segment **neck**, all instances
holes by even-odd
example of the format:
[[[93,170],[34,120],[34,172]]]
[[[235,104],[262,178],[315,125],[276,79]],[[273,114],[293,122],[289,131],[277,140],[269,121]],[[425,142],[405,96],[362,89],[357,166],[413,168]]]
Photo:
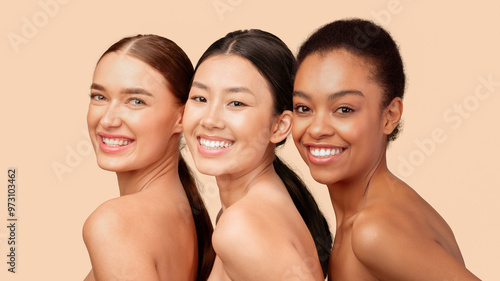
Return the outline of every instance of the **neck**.
[[[374,164],[374,165],[363,174],[359,174],[354,177],[331,184],[327,184],[331,201],[334,209],[337,223],[337,228],[346,219],[348,219],[357,214],[363,207],[371,183],[376,175],[388,172],[385,151],[384,151],[378,160]]]
[[[123,172],[116,172],[117,176],[120,193],[120,196],[136,193],[149,187],[159,181],[166,181],[172,183],[180,182],[178,171],[178,161],[180,156],[177,147],[169,150],[157,161],[148,166],[141,169]]]
[[[273,148],[256,167],[251,170],[236,174],[224,174],[216,177],[222,208],[224,210],[245,196],[256,182],[267,180],[275,174],[277,176],[273,166],[274,154],[274,146]]]

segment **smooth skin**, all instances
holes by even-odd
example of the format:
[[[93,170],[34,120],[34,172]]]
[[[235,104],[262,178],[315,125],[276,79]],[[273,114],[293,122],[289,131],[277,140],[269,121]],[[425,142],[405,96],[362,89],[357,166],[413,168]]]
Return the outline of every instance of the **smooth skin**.
[[[179,157],[178,147],[182,124],[183,107],[167,87],[167,83],[160,73],[138,59],[119,53],[109,53],[104,56],[96,67],[91,88],[91,99],[87,118],[90,137],[95,150],[98,164],[103,169],[116,172],[120,191],[120,197],[108,201],[99,206],[84,223],[83,234],[93,268],[85,280],[148,280],[195,280],[197,266],[197,244],[196,231],[189,203],[179,178],[177,165]],[[103,143],[103,136],[120,136],[131,143],[117,152],[112,152],[113,148]]]
[[[272,94],[266,81],[254,66],[246,59],[236,55],[217,55],[207,58],[197,69],[185,111],[183,123],[185,137],[197,168],[202,173],[215,176],[219,189],[222,208],[220,217],[213,233],[212,242],[217,255],[209,280],[213,281],[228,280],[246,281],[287,280],[323,280],[322,273],[314,242],[306,225],[302,219],[284,185],[274,169],[273,164],[275,144],[286,138],[291,128],[292,112],[287,111],[277,116],[273,111],[273,103]],[[205,141],[224,143],[229,146],[219,149],[207,149]]]
[[[309,167],[314,180],[327,185],[336,217],[336,233],[329,265],[329,280],[480,280],[465,268],[463,259],[451,229],[439,214],[409,186],[399,179],[388,170],[386,160],[386,138],[400,121],[403,105],[400,98],[396,98],[385,108],[381,107],[383,93],[381,88],[373,77],[372,64],[344,49],[337,49],[326,53],[314,53],[305,58],[298,70],[294,86],[293,139],[302,157]],[[322,156],[314,152],[323,150],[336,151]]]

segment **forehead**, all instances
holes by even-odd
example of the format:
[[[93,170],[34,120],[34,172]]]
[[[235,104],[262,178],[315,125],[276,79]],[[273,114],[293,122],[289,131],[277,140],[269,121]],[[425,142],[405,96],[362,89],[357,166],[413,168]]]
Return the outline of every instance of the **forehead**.
[[[226,88],[242,86],[259,91],[264,90],[270,92],[268,82],[255,66],[247,59],[237,55],[215,55],[208,58],[201,63],[195,73],[194,80],[202,83],[210,87]]]
[[[112,52],[103,56],[96,67],[93,78],[94,82],[125,87],[136,87],[151,88],[164,87],[168,85],[162,74],[157,70],[139,59],[123,53]]]
[[[311,94],[323,93],[328,94],[340,91],[349,90],[356,90],[368,93],[381,90],[378,84],[373,78],[373,65],[367,60],[344,49],[336,49],[322,53],[313,53],[305,58],[299,67],[296,77],[294,87],[294,91],[300,91]]]

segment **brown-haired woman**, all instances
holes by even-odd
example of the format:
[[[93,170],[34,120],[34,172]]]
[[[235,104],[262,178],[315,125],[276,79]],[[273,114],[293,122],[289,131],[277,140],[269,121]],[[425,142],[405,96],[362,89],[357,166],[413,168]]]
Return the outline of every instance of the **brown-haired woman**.
[[[193,67],[187,55],[172,41],[156,35],[140,35],[120,40],[109,48],[98,61],[91,86],[90,102],[87,119],[90,137],[94,147],[98,164],[103,169],[116,172],[121,196],[108,201],[99,206],[88,218],[83,229],[83,235],[93,268],[85,280],[205,280],[212,267],[214,256],[210,241],[213,229],[207,212],[191,175],[179,151],[179,141],[182,130],[182,116],[193,72]]]

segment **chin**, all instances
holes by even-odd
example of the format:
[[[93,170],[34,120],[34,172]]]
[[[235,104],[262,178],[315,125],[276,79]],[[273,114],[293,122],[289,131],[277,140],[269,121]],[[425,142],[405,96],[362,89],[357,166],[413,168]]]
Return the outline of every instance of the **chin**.
[[[215,167],[215,165],[203,164],[195,164],[197,170],[202,174],[210,176],[218,176],[225,175],[230,173],[229,169],[225,167]]]
[[[319,169],[315,170],[311,170],[311,175],[316,182],[326,185],[332,184],[336,182],[338,182],[338,177],[337,177],[330,171],[322,169]]]
[[[99,161],[98,159],[97,163],[100,168],[107,171],[114,172],[124,172],[129,170],[131,169],[127,169],[126,165],[124,165],[124,163],[119,161],[116,163],[117,161],[105,161],[103,160]]]

